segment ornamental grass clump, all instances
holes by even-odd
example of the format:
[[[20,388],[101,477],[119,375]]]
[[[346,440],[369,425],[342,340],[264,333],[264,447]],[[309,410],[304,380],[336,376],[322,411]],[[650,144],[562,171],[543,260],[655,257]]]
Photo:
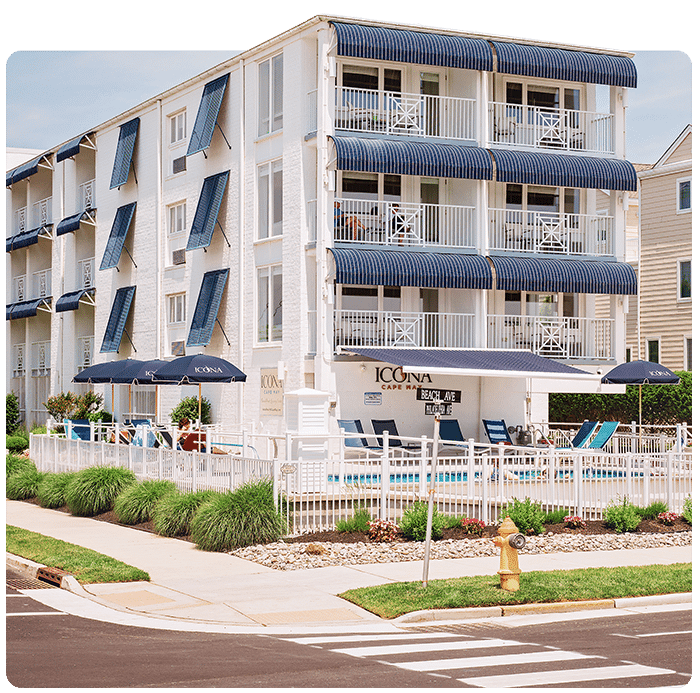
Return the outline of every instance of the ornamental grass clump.
[[[72,479],[77,475],[77,472],[60,472],[47,474],[41,481],[38,488],[37,499],[41,507],[52,509],[60,508],[66,504],[66,494],[67,488]]]
[[[126,468],[118,467],[89,467],[77,473],[67,486],[66,493],[66,503],[72,515],[89,517],[103,513],[112,509],[114,501],[123,490],[129,486],[137,483],[134,473]]]
[[[684,501],[683,505],[682,516],[688,524],[692,524],[692,497],[688,496]]]
[[[347,519],[339,519],[336,523],[336,528],[339,533],[353,533],[357,532],[364,533],[368,533],[368,526],[372,519],[370,513],[365,507],[355,504],[355,511],[352,517]]]
[[[240,547],[277,541],[282,533],[283,522],[279,511],[275,508],[272,483],[271,479],[245,483],[232,492],[220,494],[200,506],[191,523],[191,536],[198,548],[209,551],[225,551]]]
[[[606,525],[618,533],[634,531],[642,519],[631,502],[625,496],[621,503],[612,503],[606,508],[603,518]]]
[[[34,462],[29,458],[12,453],[6,454],[6,479],[20,471],[27,468],[32,468],[36,469]]]
[[[6,497],[11,500],[23,500],[36,497],[39,485],[46,473],[38,471],[32,462],[31,466],[24,467],[9,477],[6,482]]]
[[[146,522],[150,520],[157,502],[166,495],[177,493],[177,488],[173,482],[165,480],[147,480],[129,486],[118,495],[114,502],[114,512],[121,523],[132,525]]]
[[[205,490],[203,491],[168,494],[160,498],[155,505],[152,517],[156,533],[168,537],[175,537],[191,534],[191,523],[196,512],[202,504],[212,499],[217,495],[215,491]]]
[[[407,538],[418,541],[425,539],[427,530],[428,504],[423,501],[416,501],[406,509],[399,523],[400,530]],[[446,516],[438,512],[434,512],[431,525],[431,539],[438,539],[442,538],[443,530],[447,523]]]

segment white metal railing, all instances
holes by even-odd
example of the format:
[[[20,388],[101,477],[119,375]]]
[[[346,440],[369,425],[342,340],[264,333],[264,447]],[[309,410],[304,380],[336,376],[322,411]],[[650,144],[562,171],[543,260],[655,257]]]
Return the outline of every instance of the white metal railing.
[[[33,223],[35,228],[51,224],[53,219],[52,214],[52,198],[48,197],[33,204]]]
[[[94,285],[94,271],[95,257],[92,258],[88,258],[78,261],[79,273],[79,288],[92,288]]]
[[[32,371],[32,377],[40,377],[49,375],[51,366],[51,340],[31,343],[32,351],[31,357]]]
[[[499,209],[491,208],[489,212],[489,247],[494,250],[510,250],[533,253],[553,253],[563,255],[594,255],[611,256],[615,254],[613,242],[614,218],[610,216],[519,210]]]
[[[527,349],[541,356],[564,359],[570,358],[581,359],[608,360],[612,359],[612,333],[614,321],[610,319],[584,318],[579,317],[487,315],[487,348],[504,349]]]
[[[26,278],[26,274],[24,275],[20,275],[13,277],[13,288],[12,292],[13,296],[13,302],[20,302],[28,300],[27,293]]]
[[[27,230],[27,206],[15,210],[14,216],[15,232],[19,233],[23,232]]]
[[[468,348],[474,346],[474,314],[433,313],[342,310],[335,310],[335,346],[405,346],[455,348]]]
[[[24,377],[26,373],[25,344],[22,343],[12,345],[12,377]]]
[[[334,241],[397,246],[433,246],[459,248],[475,248],[474,222],[475,208],[468,206],[445,205],[336,198],[335,202],[334,231]]]
[[[338,129],[386,134],[453,139],[476,139],[475,99],[381,91],[342,87],[336,87],[335,127]]]
[[[84,211],[91,210],[96,208],[95,191],[95,180],[93,179],[85,182],[79,185],[79,201],[80,209]]]
[[[82,336],[77,338],[77,347],[76,352],[77,362],[76,364],[77,372],[81,372],[85,368],[91,366],[93,361],[94,347],[94,336]]]
[[[32,276],[33,290],[33,298],[42,298],[51,296],[51,269],[47,269],[36,272],[34,272]]]
[[[613,127],[614,116],[609,114],[567,109],[555,109],[524,105],[490,102],[489,107],[489,121],[492,125],[489,144],[521,146],[542,149],[551,149],[612,155],[614,151]]]

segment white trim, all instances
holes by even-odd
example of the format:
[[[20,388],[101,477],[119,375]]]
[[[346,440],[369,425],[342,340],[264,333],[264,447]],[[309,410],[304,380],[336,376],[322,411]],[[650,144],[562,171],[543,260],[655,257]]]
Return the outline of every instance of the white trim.
[[[692,212],[692,176],[684,176],[686,177],[676,178],[675,185],[676,214],[687,214]],[[690,206],[685,209],[680,209],[680,184],[686,182],[690,184],[689,199]]]
[[[689,257],[683,257],[676,260],[676,280],[677,298],[677,302],[682,303],[687,303],[692,301],[692,259]],[[690,264],[691,278],[691,287],[690,296],[686,297],[681,297],[681,263],[683,263],[686,262]]]

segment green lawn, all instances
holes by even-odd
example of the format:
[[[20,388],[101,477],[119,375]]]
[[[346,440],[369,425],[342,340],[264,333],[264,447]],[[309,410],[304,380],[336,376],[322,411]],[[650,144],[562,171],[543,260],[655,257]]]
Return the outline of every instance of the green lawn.
[[[424,589],[421,582],[395,583],[346,591],[339,596],[384,618],[393,618],[409,612],[420,610],[591,600],[688,592],[692,591],[691,563],[677,563],[670,565],[656,565],[636,567],[596,568],[561,571],[534,571],[520,574],[520,591],[508,592],[501,589],[499,575],[468,577],[430,581]]]
[[[94,583],[145,581],[151,580],[148,573],[95,551],[13,526],[6,525],[6,552],[26,558],[49,567],[61,569],[73,575],[82,584]]]

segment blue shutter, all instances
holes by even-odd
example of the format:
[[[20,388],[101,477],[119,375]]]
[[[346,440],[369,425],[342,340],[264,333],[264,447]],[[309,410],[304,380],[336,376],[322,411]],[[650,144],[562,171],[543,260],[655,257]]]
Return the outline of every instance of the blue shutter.
[[[121,186],[127,182],[133,156],[140,119],[136,118],[121,126],[117,146],[114,163],[110,186],[111,189]]]
[[[130,286],[118,289],[115,295],[110,315],[105,332],[101,349],[101,353],[118,352],[124,330],[137,286]]]
[[[204,346],[209,345],[229,272],[229,268],[208,272],[204,274],[187,341],[187,346]]]
[[[230,74],[226,74],[205,85],[186,154],[188,156],[206,149],[210,146],[223,98]]]
[[[134,212],[136,206],[136,202],[132,202],[119,208],[118,207],[99,270],[102,270],[117,267]]]
[[[198,203],[187,244],[186,250],[209,247],[229,176],[229,170],[209,177],[204,180]]]

